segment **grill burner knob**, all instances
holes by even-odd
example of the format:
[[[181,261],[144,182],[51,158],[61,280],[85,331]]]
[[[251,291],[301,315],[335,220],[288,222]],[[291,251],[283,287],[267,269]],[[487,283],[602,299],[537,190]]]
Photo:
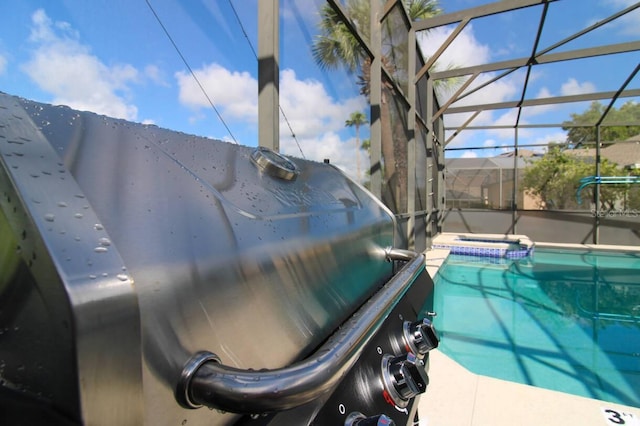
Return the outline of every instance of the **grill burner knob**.
[[[411,352],[395,357],[388,355],[384,357],[382,362],[383,370],[383,381],[386,389],[389,395],[396,405],[400,407],[406,407],[410,399],[426,391],[429,379],[425,371],[424,362]]]
[[[421,357],[431,350],[437,348],[439,341],[436,331],[432,323],[429,319],[425,318],[423,319],[412,323],[408,322],[404,322],[403,333],[406,341],[409,347],[417,356]]]
[[[378,415],[370,417],[365,417],[362,413],[358,412],[352,412],[347,418],[345,422],[345,426],[395,426],[395,422],[389,417],[383,414]]]

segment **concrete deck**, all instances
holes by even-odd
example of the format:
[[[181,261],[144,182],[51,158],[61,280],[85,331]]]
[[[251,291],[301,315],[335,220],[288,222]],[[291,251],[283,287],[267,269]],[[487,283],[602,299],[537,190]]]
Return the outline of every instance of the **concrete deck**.
[[[622,424],[640,426],[640,409],[520,384],[473,374],[439,351],[435,350],[430,353],[430,362],[429,371],[430,383],[426,393],[422,395],[419,404],[420,426],[597,426],[602,426]]]
[[[429,377],[430,383],[426,393],[422,395],[419,404],[420,426],[598,426],[615,425],[640,426],[640,408],[615,404],[473,374],[438,350],[433,350],[430,355]],[[433,277],[448,254],[448,250],[431,250],[426,253],[427,257],[427,269]]]

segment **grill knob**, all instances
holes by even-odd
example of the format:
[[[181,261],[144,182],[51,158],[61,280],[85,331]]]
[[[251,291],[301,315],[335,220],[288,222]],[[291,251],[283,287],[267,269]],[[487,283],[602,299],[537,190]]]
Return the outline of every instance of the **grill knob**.
[[[429,351],[438,347],[439,341],[436,331],[432,323],[429,319],[426,318],[412,323],[404,322],[403,333],[406,341],[410,349],[419,357],[423,356]]]
[[[425,391],[429,381],[425,369],[424,362],[414,354],[409,352],[398,357],[392,357],[388,356],[383,359],[383,381],[385,384],[385,388],[397,406],[403,407],[407,406],[410,399]]]
[[[362,413],[356,412],[352,412],[347,418],[345,422],[345,426],[395,426],[395,422],[389,417],[383,414],[378,415],[369,417],[365,417]]]

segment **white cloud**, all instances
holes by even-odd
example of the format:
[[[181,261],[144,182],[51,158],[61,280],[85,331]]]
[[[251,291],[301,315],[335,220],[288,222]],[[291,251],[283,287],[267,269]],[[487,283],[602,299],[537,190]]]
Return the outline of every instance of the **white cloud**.
[[[614,22],[623,34],[634,36],[640,36],[640,9],[636,9],[614,21]],[[616,11],[622,10],[636,3],[636,0],[609,0],[606,2],[613,6]]]
[[[297,138],[301,148],[305,155],[305,158],[316,161],[322,161],[328,158],[332,164],[339,168],[348,175],[357,181],[363,182],[366,172],[369,168],[369,161],[368,154],[363,150],[356,150],[355,138],[345,141],[341,140],[340,136],[334,132],[326,132],[317,137]],[[283,136],[280,147],[283,154],[296,157],[300,157],[300,150],[295,142],[291,137],[287,138]],[[360,163],[359,174],[357,164],[356,155],[358,155]]]
[[[335,165],[357,180],[362,181],[365,171],[369,168],[368,155],[363,151],[357,150],[355,139],[341,140],[338,133],[345,128],[345,120],[355,111],[365,112],[367,107],[366,100],[360,96],[349,98],[339,101],[334,100],[326,91],[323,85],[315,80],[299,80],[293,70],[288,69],[283,71],[281,75],[281,95],[280,102],[283,109],[306,158],[317,161],[323,161],[326,157]],[[294,140],[290,136],[287,124],[281,121],[280,127],[281,141],[281,150],[285,153],[292,155],[300,155],[299,150]],[[358,171],[356,154],[360,160],[359,176],[356,177]],[[360,133],[362,139],[367,132],[362,127]]]
[[[514,131],[513,126],[515,126],[518,114],[518,109],[512,108],[503,112],[499,117],[494,120],[494,124],[500,126],[510,126],[513,128],[498,131],[498,135],[503,133],[507,136],[502,137],[513,137]],[[520,124],[524,124],[521,119]]]
[[[338,131],[345,128],[345,120],[355,111],[365,111],[367,107],[366,100],[360,96],[345,99],[338,102],[329,95],[322,84],[315,80],[298,80],[294,70],[287,69],[281,73],[280,98],[280,103],[296,135],[303,137],[314,136],[329,131]]]
[[[343,141],[339,134],[345,127],[345,120],[355,111],[366,111],[367,106],[365,98],[359,96],[338,101],[332,98],[319,81],[311,79],[299,80],[294,70],[286,69],[281,71],[280,92],[280,104],[289,125],[280,113],[280,149],[284,154],[301,157],[300,148],[308,160],[323,161],[326,157],[334,164],[355,177],[357,170],[356,147],[355,138]],[[253,125],[257,123],[258,84],[256,79],[246,72],[231,71],[215,63],[193,71],[225,121],[236,121]],[[180,89],[179,101],[194,110],[193,120],[201,118],[202,109],[210,108],[208,101],[190,73],[179,72],[175,75]],[[360,177],[368,168],[367,154],[360,151]],[[368,132],[361,128],[361,138]],[[295,134],[296,140],[292,137],[289,124]]]
[[[560,86],[560,95],[567,96],[596,92],[596,88],[594,84],[587,81],[580,83],[574,78],[570,78]],[[535,117],[550,112],[555,111],[561,108],[561,106],[557,104],[549,104],[547,105],[530,106],[522,109],[521,119],[521,123],[525,123],[531,120]],[[553,92],[546,87],[543,86],[538,92],[535,97],[535,99],[546,99],[556,96]],[[526,136],[526,134],[521,131],[520,136]]]
[[[471,150],[466,150],[468,151],[464,151],[460,158],[478,158],[478,154],[476,152]]]
[[[596,86],[592,83],[587,81],[580,83],[574,78],[569,78],[569,80],[562,84],[561,89],[561,95],[566,96],[582,94],[588,93],[592,93],[596,91]]]
[[[522,109],[518,119],[516,109],[504,109],[486,110],[477,115],[472,122],[468,123],[468,127],[500,125],[509,126],[511,128],[486,130],[462,130],[451,141],[447,148],[463,148],[471,146],[488,146],[514,143],[515,133],[513,126],[517,122],[523,124],[554,121],[548,113],[560,110],[562,106],[553,104],[528,107]],[[466,67],[488,63],[505,53],[482,43],[476,37],[472,26],[468,25],[441,57],[439,61],[443,64],[452,64],[458,67]],[[522,68],[452,104],[450,108],[473,105],[480,105],[519,100],[527,69]],[[569,78],[559,87],[555,85],[551,91],[545,86],[537,91],[534,98],[541,99],[561,95],[571,95],[595,92],[596,88],[592,82]],[[455,26],[447,26],[434,29],[418,35],[418,40],[425,56],[432,55],[442,44],[453,30]],[[534,138],[539,138],[532,143],[542,143],[549,140],[564,140],[567,136],[561,132],[520,128],[518,134],[519,142],[530,144]],[[446,128],[459,128],[473,115],[469,113],[445,114],[444,120]],[[481,73],[465,92],[468,92],[494,78],[498,73]],[[531,98],[533,83],[538,82],[544,77],[540,71],[534,69],[529,76],[529,91],[526,98]],[[606,0],[618,10],[631,4],[636,0]],[[437,93],[441,105],[449,100],[454,91]],[[640,9],[628,15],[634,15],[636,32],[640,29]],[[475,157],[476,151],[459,151],[463,157]],[[476,154],[482,156],[488,155],[490,150],[480,150]],[[454,133],[449,129],[446,133],[446,139]],[[632,17],[625,18],[630,25]],[[556,84],[563,82],[559,80]]]
[[[0,75],[4,74],[5,70],[6,72],[7,62],[8,62],[6,58],[2,55],[0,53]]]
[[[443,53],[437,61],[441,69],[451,65],[458,67],[465,67],[489,62],[491,55],[490,47],[481,43],[476,39],[473,30],[473,25],[469,24],[465,28],[455,39]],[[435,52],[444,42],[453,31],[454,27],[450,26],[445,26],[432,29],[426,32],[421,32],[416,36],[424,55],[428,56],[432,56]]]
[[[257,124],[257,108],[258,82],[247,72],[230,71],[217,64],[213,63],[200,69],[195,69],[194,73],[212,103],[219,108],[223,118],[239,119]],[[198,84],[189,72],[180,71],[175,74],[179,88],[179,102],[197,111],[202,108],[210,108],[209,101]]]
[[[166,79],[164,74],[162,70],[158,66],[154,65],[147,65],[144,69],[144,75],[151,81],[156,84],[160,86],[168,87],[170,86]]]
[[[545,105],[539,105],[524,107],[521,109],[520,124],[528,124],[536,117],[555,110],[559,108],[559,104],[549,104]],[[546,99],[553,98],[555,95],[546,87],[541,87],[533,99]],[[519,132],[519,136],[527,136],[531,135],[530,130],[522,129]]]
[[[565,142],[567,136],[566,132],[562,131],[556,132],[543,134],[529,142],[530,144],[535,145],[547,144],[551,142]],[[542,150],[539,148],[534,148],[534,150]],[[547,149],[541,149],[546,150]]]
[[[53,22],[46,14],[44,10],[38,9],[32,16],[32,25],[30,39],[36,46],[29,61],[23,65],[23,69],[41,89],[53,95],[52,103],[67,105],[78,110],[87,110],[119,118],[134,120],[137,116],[137,107],[127,99],[129,92],[129,85],[138,81],[139,73],[133,66],[126,64],[107,66],[91,53],[89,47],[80,43],[78,35],[66,22]]]
[[[449,65],[457,67],[465,67],[491,62],[493,53],[489,46],[478,41],[475,36],[472,25],[468,25],[444,52],[438,61],[441,69]],[[496,103],[513,100],[521,86],[522,72],[515,72],[453,103],[450,108],[472,105]],[[437,28],[418,34],[418,40],[424,54],[429,57],[437,50],[451,33],[455,27],[450,26]],[[495,116],[498,112],[491,110],[487,110],[476,116],[469,126],[479,126],[505,123],[509,120],[509,115],[503,115],[496,120]],[[457,114],[447,114],[444,119],[446,127],[458,127],[462,125],[471,117],[473,113],[461,113]],[[460,147],[474,137],[475,131],[462,131],[452,140],[451,147]],[[479,75],[465,92],[468,92],[494,78],[496,73],[484,73]],[[457,88],[450,92],[440,91],[438,96],[442,104],[448,100]],[[513,131],[505,131],[499,130],[492,133],[501,137],[513,136]],[[463,79],[460,84],[464,83]]]
[[[512,100],[518,95],[521,90],[517,75],[502,78],[475,92],[470,95],[463,98],[459,101],[455,102],[452,106],[460,106],[497,103]],[[468,90],[478,87],[495,77],[495,73],[486,73],[481,75],[473,82]]]
[[[535,97],[535,99],[543,99],[548,98],[553,96],[551,92],[548,88],[543,86],[538,91]]]
[[[505,77],[492,83],[488,86],[452,104],[451,108],[462,106],[497,103],[513,100],[518,93],[519,88],[518,75],[519,74],[515,73],[511,76]],[[498,124],[513,124],[515,118],[509,122],[510,115],[503,115],[497,118],[495,116],[501,112],[498,110],[486,110],[476,116],[469,126],[482,126]],[[473,113],[460,113],[456,114],[447,114],[444,119],[446,127],[459,127],[466,123]],[[462,131],[452,140],[452,146],[460,146],[473,137],[474,131]],[[477,87],[494,77],[493,73],[488,73],[479,76],[469,88]],[[508,135],[513,136],[513,131],[496,130],[492,133],[501,137]]]
[[[363,111],[366,107],[366,101],[360,97],[351,98],[338,102],[329,95],[322,84],[315,80],[298,80],[294,70],[286,69],[281,72],[280,93],[280,105],[297,137],[314,137],[328,131],[337,131],[344,128],[344,122],[353,111]],[[238,120],[250,123],[257,123],[258,111],[258,81],[247,72],[231,71],[215,63],[193,71],[212,103],[220,110],[224,119]],[[210,108],[209,102],[194,78],[188,72],[177,72],[176,77],[180,89],[178,101],[198,112],[203,108]],[[286,123],[282,122],[280,127],[289,132]]]
[[[499,56],[502,52],[492,50],[489,45],[483,44],[476,39],[472,26],[468,25],[441,57],[440,62],[444,64],[453,64],[459,67],[466,67],[491,62],[495,56]],[[526,69],[521,69],[452,104],[451,108],[463,106],[497,103],[518,100],[520,96]],[[484,146],[498,145],[502,143],[513,143],[515,133],[513,128],[479,131],[462,131],[450,142],[449,148],[460,148],[471,145],[477,146],[484,141]],[[513,126],[516,122],[518,110],[487,110],[482,112],[468,125],[472,127],[496,125]],[[432,55],[453,30],[453,26],[437,28],[417,36],[425,55]],[[562,95],[570,95],[595,92],[595,85],[587,81],[580,82],[572,78],[564,82],[559,90]],[[519,120],[520,125],[535,122],[536,117],[541,117],[546,113],[558,109],[559,105],[542,105],[523,108]],[[460,127],[471,117],[473,113],[460,113],[458,114],[447,114],[444,119],[446,127]],[[494,78],[497,73],[484,73],[479,75],[466,91],[468,92]],[[538,134],[529,129],[519,129],[518,136],[522,142]],[[547,87],[542,87],[534,97],[538,99],[551,97],[555,95]],[[439,92],[439,98],[443,104],[454,92]],[[538,80],[543,76],[534,71],[529,77],[529,84]],[[565,136],[561,133],[552,133],[547,138],[564,140]],[[462,155],[467,157],[476,155],[476,151],[465,151]],[[631,2],[628,0],[609,0],[619,2]],[[478,155],[485,156],[485,150]],[[448,131],[447,138],[453,133]]]
[[[355,111],[366,111],[367,106],[365,99],[359,96],[342,100],[338,102],[329,95],[322,84],[315,80],[297,80],[294,70],[284,70],[281,76],[281,94],[280,103],[294,132],[302,150],[306,158],[317,161],[323,161],[326,157],[335,165],[356,180],[362,181],[369,164],[368,155],[363,151],[357,150],[355,139],[342,140],[337,133],[345,128],[344,121]],[[280,147],[283,153],[295,156],[300,156],[300,150],[290,134],[286,123],[280,122],[280,129],[281,140]],[[360,167],[358,168],[356,155],[359,155]],[[361,139],[364,132],[361,128]]]
[[[512,78],[500,80],[451,106],[499,102],[513,100],[515,96],[519,95],[518,76]],[[508,110],[498,110],[482,112],[469,126],[494,125],[514,126],[518,111],[514,109]],[[555,104],[545,105],[531,106],[523,108],[519,120],[519,124],[526,124],[534,122],[535,118],[561,108]],[[570,78],[561,85],[560,92],[563,96],[585,93],[591,93],[595,91],[595,85],[588,81],[578,82],[575,78]],[[502,140],[514,140],[514,128],[496,129],[486,130],[487,134]],[[460,126],[470,117],[471,113],[449,115],[445,118],[447,126]],[[455,139],[451,146],[460,147],[472,137],[471,132],[462,132]],[[534,98],[539,100],[556,96],[551,90],[544,86],[539,89]],[[521,128],[518,132],[518,138],[527,138],[535,135],[531,129]],[[476,85],[481,84],[479,81]]]
[[[493,148],[493,150],[489,150],[489,149],[481,151],[481,155],[484,157],[496,156],[505,153],[512,151],[512,148],[506,148],[500,147],[501,143],[493,139],[486,139],[483,144],[484,147],[489,148]],[[513,137],[513,130],[511,130],[511,137]]]

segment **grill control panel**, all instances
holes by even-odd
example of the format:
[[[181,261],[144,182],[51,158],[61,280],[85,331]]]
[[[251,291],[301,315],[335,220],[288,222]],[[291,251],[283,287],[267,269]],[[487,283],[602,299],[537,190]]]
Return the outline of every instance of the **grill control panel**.
[[[427,318],[423,318],[422,320],[413,322],[405,321],[403,328],[403,336],[407,345],[407,350],[419,357],[422,357],[430,351],[438,346],[438,338],[434,327],[431,321]]]
[[[350,413],[345,422],[345,426],[395,426],[395,422],[389,417],[383,414],[369,417],[364,416],[363,414],[358,412]]]
[[[397,357],[390,355],[385,355],[382,360],[382,377],[385,390],[396,406],[404,408],[412,398],[426,391],[428,380],[424,362],[414,354],[409,352]]]
[[[388,317],[380,330],[364,350],[359,360],[316,416],[311,424],[318,425],[343,425],[348,426],[385,425],[402,425],[413,424],[417,410],[416,397],[425,392],[429,381],[427,373],[428,361],[428,352],[438,346],[437,334],[428,316],[434,313],[424,311],[424,302],[432,297],[433,282],[425,271],[419,276]]]

